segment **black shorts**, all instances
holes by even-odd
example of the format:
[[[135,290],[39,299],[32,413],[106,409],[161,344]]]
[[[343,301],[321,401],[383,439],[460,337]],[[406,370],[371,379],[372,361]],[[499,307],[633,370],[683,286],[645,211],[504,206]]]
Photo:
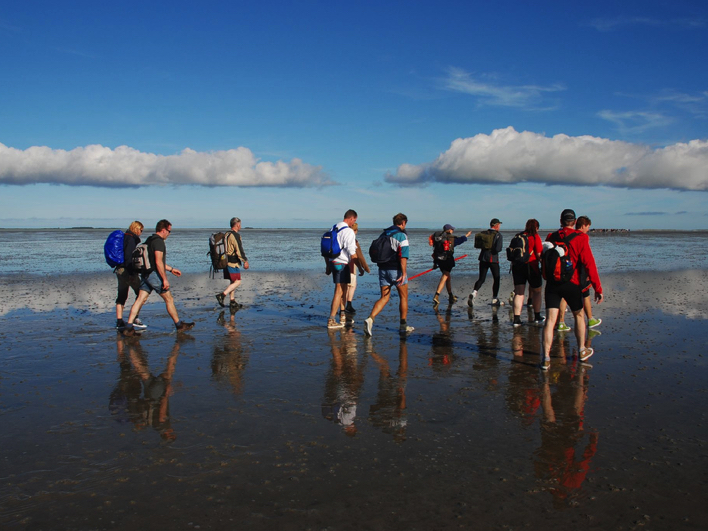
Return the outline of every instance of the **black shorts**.
[[[454,258],[450,258],[445,260],[439,260],[435,259],[434,264],[443,272],[449,273],[455,266],[455,262]]]
[[[571,282],[567,282],[562,284],[557,284],[547,281],[545,291],[545,302],[546,308],[559,308],[561,299],[565,299],[572,312],[577,312],[583,308],[583,295],[580,286]]]
[[[528,283],[530,288],[541,288],[543,281],[540,270],[538,266],[538,262],[534,262],[534,265],[526,264],[512,264],[511,268],[513,279],[513,285],[524,285]]]
[[[332,275],[334,284],[349,284],[351,281],[350,269],[348,264],[336,264],[332,263]]]

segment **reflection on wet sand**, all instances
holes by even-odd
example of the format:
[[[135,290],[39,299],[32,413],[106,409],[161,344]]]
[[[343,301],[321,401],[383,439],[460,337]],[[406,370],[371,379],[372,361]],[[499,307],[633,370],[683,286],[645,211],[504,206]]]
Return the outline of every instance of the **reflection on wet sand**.
[[[124,339],[121,334],[117,334],[116,344],[118,361],[120,369],[119,379],[109,398],[109,410],[114,419],[119,422],[132,422],[137,431],[151,425],[165,442],[170,442],[176,439],[176,435],[172,427],[169,412],[169,399],[173,391],[172,382],[181,342],[190,339],[184,335],[180,335],[175,342],[167,359],[164,370],[155,376],[150,369],[147,356],[137,336],[129,339]]]
[[[217,323],[225,328],[226,333],[223,337],[223,342],[215,341],[213,348],[213,353],[211,365],[212,377],[216,382],[228,382],[234,394],[239,395],[243,393],[244,387],[244,373],[248,360],[248,355],[242,345],[241,333],[236,324],[235,316],[237,309],[229,311],[229,316],[225,317],[225,311],[221,311],[217,319]]]
[[[371,338],[366,340],[366,350],[379,367],[378,391],[375,403],[370,406],[369,413],[369,420],[374,427],[381,428],[383,432],[391,434],[396,442],[402,443],[406,440],[407,417],[406,406],[406,389],[408,366],[408,347],[406,339],[402,338],[399,343],[398,370],[393,374],[389,362],[385,357],[375,352]]]
[[[590,469],[590,463],[596,452],[599,435],[597,431],[585,427],[585,409],[589,377],[586,367],[582,363],[576,362],[569,365],[556,367],[541,375],[541,402],[543,417],[540,423],[541,435],[541,445],[534,453],[534,464],[536,475],[553,498],[554,504],[557,508],[575,504],[582,495],[582,485]]]
[[[450,327],[452,316],[452,307],[449,304],[443,315],[439,310],[439,307],[436,306],[434,311],[439,324],[439,331],[432,333],[432,346],[429,360],[429,364],[435,371],[439,371],[449,369],[453,364],[456,358],[453,333]]]
[[[357,431],[356,421],[357,406],[364,381],[364,372],[366,365],[366,356],[360,360],[357,348],[358,337],[352,327],[341,329],[339,334],[334,330],[328,330],[331,354],[330,367],[326,374],[324,394],[322,405],[322,413],[323,417],[341,426],[347,435],[354,436]]]

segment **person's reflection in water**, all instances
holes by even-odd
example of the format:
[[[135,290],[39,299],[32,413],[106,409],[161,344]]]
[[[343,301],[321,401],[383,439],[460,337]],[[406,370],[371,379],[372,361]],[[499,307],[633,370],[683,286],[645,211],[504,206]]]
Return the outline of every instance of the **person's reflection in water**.
[[[436,306],[434,310],[440,326],[439,332],[432,333],[432,343],[431,356],[429,360],[429,365],[431,365],[435,371],[439,371],[447,369],[451,366],[456,358],[454,351],[453,333],[450,327],[452,307],[448,305],[443,317]]]
[[[235,395],[240,395],[244,389],[244,373],[248,360],[248,355],[242,345],[241,333],[238,329],[235,319],[236,308],[227,318],[224,311],[220,312],[216,322],[223,326],[226,331],[222,345],[214,344],[211,366],[213,379],[218,382],[228,382]]]
[[[383,432],[393,435],[395,441],[400,443],[406,440],[407,419],[406,404],[406,392],[408,361],[407,342],[401,338],[399,349],[399,358],[397,374],[392,374],[388,361],[374,352],[371,340],[367,340],[370,351],[370,355],[377,364],[380,372],[376,403],[370,406],[369,419],[373,426],[381,428]]]
[[[128,408],[129,409],[130,419],[138,430],[151,426],[158,432],[164,441],[171,442],[177,438],[171,424],[169,410],[169,398],[172,393],[172,381],[181,343],[192,338],[184,334],[177,338],[168,358],[163,372],[156,376],[152,374],[147,362],[147,358],[141,346],[139,338],[135,337],[125,343],[127,354],[133,369],[142,384],[142,393],[136,397],[131,397]]]
[[[120,372],[118,380],[115,387],[111,393],[109,399],[109,411],[113,419],[122,424],[130,422],[131,418],[130,407],[138,401],[140,397],[142,388],[140,378],[133,369],[126,353],[125,340],[119,331],[116,336],[117,360],[119,364]]]
[[[597,450],[598,432],[593,430],[586,430],[584,423],[584,410],[587,400],[588,375],[587,370],[580,362],[562,367],[554,367],[547,373],[542,373],[541,398],[543,418],[540,424],[541,432],[541,447],[535,451],[535,469],[537,477],[547,485],[547,490],[553,495],[554,505],[558,508],[576,504],[582,493],[581,487],[590,468],[590,463]]]
[[[357,427],[355,423],[357,406],[364,380],[365,359],[360,361],[357,349],[357,336],[351,328],[337,330],[332,329],[328,330],[329,339],[332,356],[331,365],[326,377],[322,411],[323,417],[341,426],[346,434],[352,437],[356,435]]]

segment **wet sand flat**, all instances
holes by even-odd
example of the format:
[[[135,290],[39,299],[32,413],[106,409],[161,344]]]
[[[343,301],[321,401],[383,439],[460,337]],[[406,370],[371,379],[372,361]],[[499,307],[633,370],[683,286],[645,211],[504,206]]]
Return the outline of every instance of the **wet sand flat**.
[[[491,308],[491,280],[481,288],[479,305],[469,312],[464,298],[434,310],[429,299],[439,277],[435,272],[411,283],[409,323],[417,329],[404,340],[399,336],[395,295],[375,325],[373,338],[364,337],[362,323],[377,296],[373,277],[363,277],[357,294],[355,324],[343,330],[328,331],[325,326],[332,290],[330,278],[314,274],[247,273],[237,295],[245,307],[234,314],[218,308],[213,294],[225,283],[190,274],[175,282],[174,292],[181,317],[197,322],[190,334],[176,334],[156,295],[141,315],[150,327],[138,338],[124,338],[113,330],[114,281],[110,274],[45,278],[26,276],[0,277],[0,405],[2,461],[0,465],[0,527],[4,529],[131,529],[151,523],[174,529],[498,529],[558,526],[586,529],[704,529],[708,484],[707,365],[708,271],[688,271],[602,275],[608,302],[593,308],[603,322],[591,341],[596,353],[585,365],[577,360],[573,333],[556,334],[551,371],[538,371],[541,329],[529,326],[513,329],[508,308]],[[468,294],[477,276],[455,273],[455,293]],[[501,295],[508,295],[511,280],[504,274]]]

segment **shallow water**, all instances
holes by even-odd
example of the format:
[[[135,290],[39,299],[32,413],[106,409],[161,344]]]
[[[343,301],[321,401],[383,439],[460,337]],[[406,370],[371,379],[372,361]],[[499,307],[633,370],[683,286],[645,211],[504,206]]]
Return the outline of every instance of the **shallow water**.
[[[140,339],[124,339],[110,329],[114,280],[109,272],[84,276],[5,276],[0,282],[4,318],[0,319],[0,439],[0,527],[4,529],[133,529],[154,521],[167,528],[208,529],[449,529],[463,527],[498,529],[552,525],[585,529],[701,529],[705,518],[707,374],[704,346],[708,341],[707,272],[698,270],[604,276],[608,300],[595,311],[604,320],[591,345],[598,351],[587,366],[577,362],[572,334],[557,335],[550,373],[539,372],[540,328],[511,328],[508,309],[481,305],[469,312],[463,301],[435,312],[427,300],[438,273],[412,282],[409,322],[417,328],[406,340],[398,337],[395,299],[376,322],[373,339],[364,338],[359,321],[353,328],[330,332],[323,326],[332,289],[328,276],[251,271],[237,294],[246,307],[234,315],[216,308],[213,291],[225,282],[189,274],[174,283],[180,314],[198,323],[190,335],[176,336],[160,302],[147,304],[142,317],[150,326]],[[355,304],[364,315],[376,296],[369,276],[361,284]],[[467,293],[476,276],[464,273],[454,280],[460,293]]]
[[[110,231],[105,229],[51,230],[7,230],[0,230],[0,275],[23,273],[46,275],[80,272],[98,272],[110,270],[103,259],[103,244]],[[634,232],[626,234],[591,235],[591,245],[601,272],[675,270],[704,268],[708,262],[708,232],[688,232]],[[302,229],[243,229],[242,236],[245,250],[252,266],[260,271],[316,271],[323,268],[323,261],[319,254],[319,239],[324,230]],[[209,263],[207,256],[209,235],[216,229],[180,229],[176,227],[167,241],[168,261],[187,273],[209,272]],[[428,240],[430,230],[412,229],[408,231],[411,244],[411,258],[409,264],[411,275],[429,269],[432,265]],[[468,257],[458,262],[459,271],[478,271],[478,250],[474,249],[472,240],[457,248],[456,257],[468,253]],[[380,234],[379,230],[361,229],[358,238],[364,252],[368,254],[368,244]],[[505,246],[513,236],[515,232],[503,231]],[[542,239],[548,233],[541,230]]]

